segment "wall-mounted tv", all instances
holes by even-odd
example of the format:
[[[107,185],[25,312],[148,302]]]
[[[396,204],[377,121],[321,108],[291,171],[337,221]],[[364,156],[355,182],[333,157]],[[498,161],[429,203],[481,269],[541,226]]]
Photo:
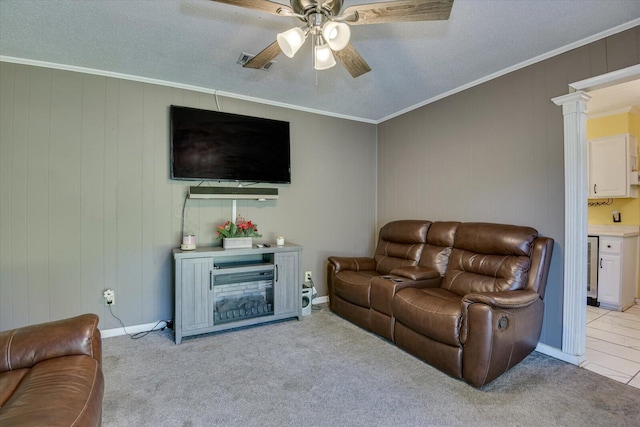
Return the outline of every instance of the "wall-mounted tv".
[[[290,139],[289,122],[247,116],[171,105],[170,109],[171,135],[171,178],[181,180],[205,180],[274,183],[291,183],[290,158]]]

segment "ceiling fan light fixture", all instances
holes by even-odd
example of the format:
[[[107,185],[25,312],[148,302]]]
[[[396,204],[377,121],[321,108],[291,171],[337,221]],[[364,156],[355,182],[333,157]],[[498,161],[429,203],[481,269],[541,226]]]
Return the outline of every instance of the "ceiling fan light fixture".
[[[339,51],[345,48],[349,44],[351,32],[350,33],[350,28],[347,24],[333,21],[327,21],[322,28],[322,34],[330,48],[334,51]]]
[[[314,70],[323,70],[328,69],[336,65],[336,62],[331,49],[328,44],[322,44],[314,46]]]
[[[300,28],[295,27],[282,33],[277,34],[277,42],[279,46],[282,51],[287,57],[292,58],[299,49],[304,43],[306,39],[307,33]]]

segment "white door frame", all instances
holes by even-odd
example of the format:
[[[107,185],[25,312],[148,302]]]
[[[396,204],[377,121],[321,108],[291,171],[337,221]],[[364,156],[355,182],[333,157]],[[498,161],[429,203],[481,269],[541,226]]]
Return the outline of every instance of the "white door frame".
[[[587,198],[588,194],[586,125],[587,117],[587,104],[590,98],[587,92],[640,78],[640,64],[627,68],[573,83],[569,85],[569,94],[551,99],[555,104],[561,106],[564,118],[565,208],[564,265],[564,292],[563,315],[562,351],[559,355],[547,346],[542,351],[571,363],[578,365],[585,360],[586,324],[587,240]]]

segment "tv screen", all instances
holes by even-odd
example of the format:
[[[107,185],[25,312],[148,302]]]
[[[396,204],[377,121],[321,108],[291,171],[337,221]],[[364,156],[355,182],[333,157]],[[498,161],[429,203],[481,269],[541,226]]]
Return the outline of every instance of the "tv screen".
[[[247,116],[178,106],[170,106],[171,132],[171,178],[182,180],[207,180],[274,183],[291,183],[289,122]]]

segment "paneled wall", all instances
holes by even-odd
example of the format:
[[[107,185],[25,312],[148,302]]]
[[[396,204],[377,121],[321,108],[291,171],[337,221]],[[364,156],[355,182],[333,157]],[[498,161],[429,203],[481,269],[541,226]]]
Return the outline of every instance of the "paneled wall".
[[[563,281],[564,198],[562,113],[549,99],[567,93],[569,83],[640,63],[640,29],[634,28],[474,87],[376,126],[233,99],[218,98],[222,111],[291,121],[292,184],[279,186],[280,200],[266,202],[238,201],[238,212],[257,223],[268,240],[279,234],[304,246],[303,268],[314,272],[321,296],[325,294],[323,272],[327,255],[367,255],[373,251],[376,229],[390,220],[402,218],[501,222],[530,225],[557,240],[546,295],[542,343],[561,347]],[[0,330],[69,316],[90,311],[100,314],[102,329],[120,326],[103,305],[102,291],[109,286],[117,291],[114,312],[129,326],[172,317],[171,248],[179,245],[182,208],[188,183],[169,180],[168,105],[175,104],[217,110],[213,95],[147,84],[37,67],[0,63]],[[186,228],[197,233],[199,245],[214,244],[214,226],[231,217],[231,201],[188,201],[186,209]]]
[[[640,63],[640,29],[636,27],[506,75],[380,124],[378,130],[378,226],[398,218],[425,218],[434,220],[489,221],[534,226],[543,235],[554,238],[556,242],[545,300],[545,316],[541,342],[561,348],[563,287],[564,187],[563,119],[561,109],[551,102],[551,98],[568,93],[568,84]]]
[[[172,272],[170,250],[180,244],[182,208],[187,187],[198,183],[169,180],[169,104],[217,110],[214,95],[105,77],[0,62],[0,330],[72,316],[86,311],[101,315],[101,329],[121,326],[105,307],[102,293],[107,287],[116,290],[116,303],[112,311],[127,325],[138,325],[172,317]],[[276,202],[238,201],[238,213],[257,223],[264,238],[273,240],[275,235],[284,235],[288,241],[303,245],[303,270],[312,270],[321,295],[325,295],[324,268],[327,255],[372,253],[375,235],[376,126],[227,98],[217,99],[222,111],[289,121],[291,128],[292,184],[277,186],[281,196]],[[231,201],[189,200],[186,206],[186,228],[196,233],[199,246],[216,244],[214,227],[232,216]]]

